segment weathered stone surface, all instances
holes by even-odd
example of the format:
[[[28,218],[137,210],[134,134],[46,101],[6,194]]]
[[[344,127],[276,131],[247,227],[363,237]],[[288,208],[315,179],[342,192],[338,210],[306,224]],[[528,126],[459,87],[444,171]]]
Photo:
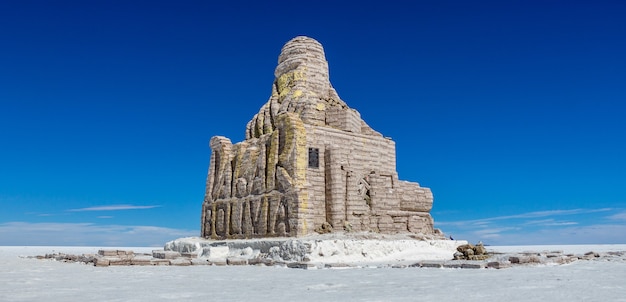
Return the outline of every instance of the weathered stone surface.
[[[196,253],[181,253],[181,257],[190,258],[197,258],[198,256],[198,254]]]
[[[192,263],[190,259],[184,258],[176,258],[170,260],[170,265],[177,266],[190,266]]]
[[[324,268],[347,268],[354,267],[350,265],[345,263],[326,263],[325,265],[324,263]]]
[[[454,260],[487,260],[490,256],[482,243],[475,245],[469,244],[461,245],[457,247],[457,251],[454,255]]]
[[[487,254],[487,250],[485,249],[484,245],[480,243],[481,244],[477,244],[474,248],[475,255],[483,255]]]
[[[528,261],[526,257],[524,260],[524,257],[516,256],[511,256],[508,261],[512,263],[513,264],[518,264],[527,263]]]
[[[523,264],[536,263],[540,263],[542,262],[539,256],[534,255],[530,256],[523,255],[519,255],[517,256],[513,256],[509,257],[509,261],[514,264]]]
[[[211,264],[208,259],[204,258],[195,258],[191,259],[191,264],[194,265],[209,265]]]
[[[421,267],[426,268],[442,268],[444,264],[443,262],[421,262],[420,265]]]
[[[219,259],[224,260],[227,258],[229,250],[228,246],[208,246],[210,247],[205,247],[202,249],[201,256],[207,258],[212,261],[215,261]]]
[[[152,259],[151,261],[151,265],[160,266],[165,266],[170,265],[170,260],[164,259]]]
[[[487,263],[476,261],[472,262],[470,262],[462,263],[461,268],[466,269],[480,269],[485,268],[486,264]]]
[[[493,262],[488,262],[487,267],[489,268],[500,269],[507,268],[511,267],[511,262],[509,261],[491,261]]]
[[[134,265],[143,266],[152,265],[151,260],[152,260],[151,257],[134,257],[134,258],[130,260],[130,265]]]
[[[359,112],[349,107],[339,96],[330,83],[328,66],[322,45],[309,37],[297,37],[284,44],[278,60],[271,96],[247,125],[245,141],[234,144],[226,137],[214,136],[209,143],[212,151],[202,211],[201,237],[216,239],[236,239],[285,236],[292,237],[343,230],[349,232],[412,233],[428,237],[442,237],[433,227],[433,220],[430,214],[433,198],[431,191],[415,183],[399,180],[396,170],[395,143],[374,130],[363,121]]]
[[[316,232],[320,234],[324,234],[331,233],[333,229],[331,225],[327,222],[324,222],[322,225],[315,229]]]
[[[131,263],[131,259],[127,258],[123,257],[125,258],[108,258],[110,267],[111,266],[123,266],[130,265]]]
[[[181,255],[179,252],[171,251],[158,250],[154,250],[151,255],[155,258],[160,259],[174,259],[182,256]]]
[[[227,264],[227,260],[225,259],[215,259],[217,260],[213,260],[209,261],[211,265],[220,266],[226,266]]]
[[[446,268],[463,268],[463,263],[456,261],[452,261],[454,262],[447,262],[443,264],[443,267]]]
[[[287,266],[288,268],[307,269],[316,269],[318,268],[315,264],[303,262],[295,262],[293,263],[288,263]]]
[[[230,257],[226,259],[228,265],[247,265],[248,263],[247,259],[243,258]]]
[[[99,250],[98,253],[99,255],[104,256],[116,256],[118,255],[118,251],[116,250]]]
[[[94,264],[96,266],[102,267],[105,266],[109,266],[110,264],[109,259],[105,258],[97,258]]]

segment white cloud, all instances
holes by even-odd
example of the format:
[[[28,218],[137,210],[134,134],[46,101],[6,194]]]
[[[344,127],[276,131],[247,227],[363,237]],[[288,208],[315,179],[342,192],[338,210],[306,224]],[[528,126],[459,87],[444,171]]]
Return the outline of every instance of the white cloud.
[[[490,245],[552,245],[575,244],[626,244],[626,225],[620,224],[596,224],[594,225],[565,225],[530,229],[518,228],[495,228],[492,230],[475,230],[459,228],[449,233],[457,240],[466,240],[473,243],[480,241]]]
[[[626,221],[626,211],[624,211],[607,217],[608,219],[615,220],[622,220]]]
[[[505,227],[501,228],[486,228],[469,232],[471,233],[473,237],[481,238],[481,240],[499,240],[503,235],[502,233],[510,231],[518,230],[521,228],[515,227]],[[465,239],[463,238],[456,238],[459,239]]]
[[[483,241],[488,244],[495,245],[538,244],[591,244],[626,243],[626,225],[619,224],[626,219],[626,211],[606,217],[612,220],[590,219],[589,214],[614,211],[618,209],[602,208],[597,209],[580,209],[541,211],[523,213],[514,215],[498,216],[481,219],[446,222],[441,222],[435,219],[436,227],[441,227],[446,234],[450,234],[456,239],[463,239],[473,242]],[[582,219],[557,219],[560,217],[573,216],[578,215]],[[593,226],[583,221],[595,221]]]
[[[601,208],[599,209],[580,209],[560,210],[540,211],[530,212],[513,215],[498,216],[478,219],[448,222],[444,222],[436,221],[437,225],[444,226],[465,226],[463,227],[472,226],[484,226],[495,221],[510,220],[516,219],[533,218],[540,218],[553,216],[576,215],[610,211],[614,209],[608,208]]]
[[[473,232],[473,234],[480,235],[499,234],[503,232],[515,230],[519,230],[521,228],[513,227],[505,227],[501,228],[493,228],[478,230]]]
[[[559,210],[539,211],[523,213],[521,214],[504,216],[500,216],[483,219],[481,220],[488,221],[503,220],[514,219],[533,218],[537,218],[555,216],[573,215],[586,214],[600,212],[610,211],[613,209],[607,208],[602,208],[598,209],[581,209]]]
[[[150,209],[160,207],[160,205],[139,206],[135,205],[108,205],[104,206],[99,206],[83,208],[66,210],[72,212],[95,211],[110,211],[127,210],[146,209]]]
[[[545,219],[543,220],[538,220],[528,221],[523,224],[523,225],[532,226],[562,226],[575,225],[579,224],[578,222],[568,221],[557,221],[554,219]]]
[[[168,241],[182,237],[199,236],[199,230],[192,230],[176,229],[152,226],[101,225],[89,223],[39,223],[17,222],[0,223],[0,241],[4,245],[38,245],[43,246],[52,245],[57,246],[61,245],[80,246],[162,246]]]
[[[507,244],[596,244],[622,244],[626,243],[626,225],[604,224],[597,225],[577,226],[560,228],[542,229],[532,232],[524,234],[524,236],[519,238],[513,237],[503,242]]]
[[[23,214],[31,216],[44,217],[63,216],[71,215],[68,213],[50,213],[32,212],[26,212]]]
[[[580,223],[576,222],[567,221],[563,221],[561,222],[556,222],[543,224],[543,226],[564,226],[577,225]]]
[[[524,225],[542,225],[550,223],[552,223],[556,220],[552,219],[543,219],[541,220],[533,220],[525,222]]]

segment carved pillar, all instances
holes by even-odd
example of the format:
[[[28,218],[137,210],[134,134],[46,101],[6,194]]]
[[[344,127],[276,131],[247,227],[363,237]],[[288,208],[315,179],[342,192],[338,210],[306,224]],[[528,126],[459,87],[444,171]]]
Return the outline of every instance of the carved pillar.
[[[326,213],[327,221],[336,229],[342,229],[346,216],[346,200],[347,194],[346,179],[347,167],[343,167],[340,155],[340,150],[334,146],[326,146],[325,154],[326,202]]]

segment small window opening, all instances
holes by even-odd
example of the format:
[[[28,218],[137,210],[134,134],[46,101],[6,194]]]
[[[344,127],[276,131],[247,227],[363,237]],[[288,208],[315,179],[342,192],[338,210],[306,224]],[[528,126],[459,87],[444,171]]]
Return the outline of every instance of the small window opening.
[[[309,148],[308,155],[308,167],[311,168],[319,168],[319,149],[317,148]]]

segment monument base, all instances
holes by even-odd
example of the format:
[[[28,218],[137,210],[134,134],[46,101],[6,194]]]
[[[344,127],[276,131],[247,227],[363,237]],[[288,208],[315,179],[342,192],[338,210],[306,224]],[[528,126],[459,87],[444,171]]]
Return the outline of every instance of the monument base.
[[[183,254],[194,255],[199,259],[204,259],[211,263],[222,263],[242,261],[249,263],[269,264],[276,263],[297,263],[318,266],[363,266],[387,264],[408,264],[420,261],[443,261],[453,259],[457,247],[467,243],[467,241],[432,239],[415,239],[408,235],[386,235],[367,233],[353,234],[336,234],[317,235],[298,238],[271,238],[240,240],[213,240],[197,237],[189,237],[177,239],[166,243],[164,250],[177,252]]]

